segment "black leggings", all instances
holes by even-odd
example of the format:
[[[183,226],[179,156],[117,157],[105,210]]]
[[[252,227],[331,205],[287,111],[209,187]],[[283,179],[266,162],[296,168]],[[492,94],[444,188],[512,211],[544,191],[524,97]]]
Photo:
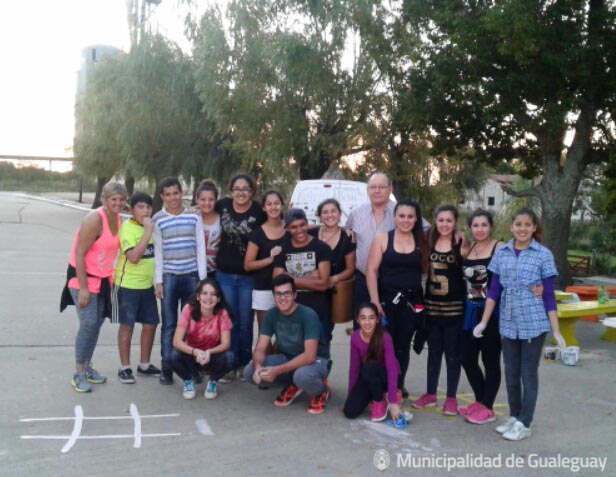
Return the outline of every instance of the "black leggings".
[[[384,365],[375,363],[362,363],[359,376],[356,384],[349,394],[343,408],[343,412],[346,417],[352,419],[358,417],[366,408],[371,401],[381,401],[385,399],[384,394],[387,390],[387,373]]]
[[[384,310],[388,323],[386,329],[392,337],[393,346],[395,355],[400,367],[400,373],[398,377],[397,389],[402,389],[404,386],[406,375],[409,367],[411,343],[414,334],[417,328],[418,323],[411,309],[407,305],[397,306],[391,306],[385,305]]]
[[[492,410],[501,382],[501,340],[499,332],[499,321],[494,315],[483,332],[483,338],[474,338],[472,330],[463,332],[462,343],[462,365],[475,396],[475,400]],[[485,372],[483,372],[479,364],[479,353],[481,353],[481,358]]]
[[[457,389],[461,372],[461,361],[460,350],[462,318],[430,317],[430,328],[428,340],[427,394],[437,394],[437,390],[441,367],[443,352],[446,358],[447,378],[447,398],[456,398]]]

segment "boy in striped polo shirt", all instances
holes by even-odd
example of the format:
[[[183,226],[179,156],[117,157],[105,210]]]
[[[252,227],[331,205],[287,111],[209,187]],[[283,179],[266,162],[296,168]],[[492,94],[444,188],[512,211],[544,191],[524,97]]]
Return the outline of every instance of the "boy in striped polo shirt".
[[[176,177],[167,177],[160,182],[160,193],[164,204],[163,209],[153,216],[154,228],[155,268],[156,296],[161,299],[161,313],[162,317],[161,338],[162,370],[160,377],[161,384],[172,384],[173,378],[170,362],[173,338],[176,329],[178,314],[178,305],[185,306],[195,293],[198,282],[206,277],[205,246],[201,217],[184,207],[182,201],[182,186]]]

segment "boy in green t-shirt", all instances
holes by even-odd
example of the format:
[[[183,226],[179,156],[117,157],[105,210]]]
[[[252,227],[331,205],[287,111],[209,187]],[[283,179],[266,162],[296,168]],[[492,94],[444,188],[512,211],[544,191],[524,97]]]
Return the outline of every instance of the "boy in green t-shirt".
[[[153,283],[155,266],[154,257],[152,210],[152,198],[147,194],[137,191],[130,199],[132,218],[122,224],[119,233],[121,254],[118,260],[115,276],[120,324],[118,335],[118,343],[121,365],[118,374],[120,381],[127,384],[136,383],[130,364],[130,347],[135,322],[142,323],[141,340],[141,360],[136,372],[142,375],[160,375],[161,371],[150,363],[151,352],[159,318]]]

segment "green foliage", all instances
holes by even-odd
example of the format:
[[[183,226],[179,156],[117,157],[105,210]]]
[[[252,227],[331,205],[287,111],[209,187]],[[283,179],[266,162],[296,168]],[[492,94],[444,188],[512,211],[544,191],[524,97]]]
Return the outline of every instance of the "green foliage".
[[[12,163],[0,162],[0,190],[11,191],[44,192],[71,191],[78,191],[80,186],[81,178],[76,172],[70,172],[64,173],[48,171],[34,167],[30,167],[16,168]],[[83,185],[85,191],[92,191],[96,188],[94,182],[86,179]]]
[[[207,10],[196,33],[194,56],[196,64],[196,85],[208,116],[215,123],[218,133],[233,137],[228,146],[242,158],[242,168],[256,172],[265,179],[286,171],[289,164],[298,170],[302,179],[319,177],[357,144],[358,131],[367,124],[371,103],[372,70],[357,56],[350,70],[344,63],[345,44],[356,39],[352,21],[356,3],[348,0],[310,2],[271,0],[256,2],[249,0],[237,0],[229,3],[225,18],[217,8]]]

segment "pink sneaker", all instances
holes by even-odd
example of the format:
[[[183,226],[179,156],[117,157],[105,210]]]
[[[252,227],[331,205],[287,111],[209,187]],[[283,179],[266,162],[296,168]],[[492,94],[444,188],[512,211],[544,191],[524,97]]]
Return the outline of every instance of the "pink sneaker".
[[[458,414],[463,416],[467,416],[472,414],[474,412],[484,406],[482,404],[476,401],[466,407],[462,407],[458,409]]]
[[[388,408],[387,400],[383,400],[378,402],[372,402],[371,411],[371,421],[375,422],[379,422],[385,420],[387,416]]]
[[[471,414],[466,416],[467,421],[476,424],[483,424],[495,421],[496,419],[494,412],[484,406],[481,408],[477,408],[476,411]]]
[[[432,407],[436,406],[437,400],[437,396],[434,394],[428,394],[426,393],[418,399],[411,404],[415,408],[419,408]]]
[[[452,416],[456,416],[458,413],[457,403],[457,399],[455,398],[446,398],[445,402],[442,409],[442,414]]]

